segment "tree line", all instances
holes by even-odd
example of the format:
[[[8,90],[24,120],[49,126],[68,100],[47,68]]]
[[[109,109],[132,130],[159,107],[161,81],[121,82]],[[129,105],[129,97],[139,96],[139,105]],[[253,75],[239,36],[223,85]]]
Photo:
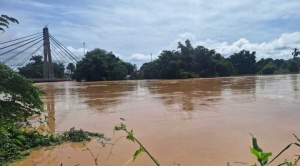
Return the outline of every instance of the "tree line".
[[[113,80],[136,79],[178,79],[206,77],[222,77],[238,75],[273,74],[279,74],[298,73],[300,64],[299,51],[297,48],[292,51],[293,58],[287,60],[281,59],[263,58],[257,61],[256,58],[256,52],[245,50],[233,54],[226,58],[219,53],[212,49],[209,49],[202,46],[193,47],[188,39],[187,39],[183,45],[180,41],[178,44],[178,50],[166,50],[161,53],[157,59],[151,62],[144,63],[138,71],[136,65],[123,61],[112,53],[102,49],[97,48],[91,51],[87,52],[85,56],[75,65],[71,63],[65,68],[64,64],[55,62],[53,64],[54,72],[56,78],[62,78],[69,74],[70,76],[78,81],[98,81]],[[20,74],[28,78],[43,78],[43,57],[39,55],[32,57],[30,63],[23,67],[18,68]],[[68,72],[64,72],[66,68]]]
[[[187,78],[210,77],[215,77],[217,76],[222,77],[235,75],[272,74],[276,74],[299,73],[300,58],[296,57],[300,54],[297,48],[293,51],[294,58],[289,60],[266,58],[268,59],[263,58],[256,62],[256,52],[252,52],[245,50],[235,53],[227,58],[223,57],[219,52],[218,54],[215,50],[211,50],[202,46],[192,47],[190,41],[186,39],[185,44],[178,42],[178,51],[168,51],[170,50],[163,51],[157,59],[151,62],[142,64],[139,73],[139,77],[145,79],[178,79]]]

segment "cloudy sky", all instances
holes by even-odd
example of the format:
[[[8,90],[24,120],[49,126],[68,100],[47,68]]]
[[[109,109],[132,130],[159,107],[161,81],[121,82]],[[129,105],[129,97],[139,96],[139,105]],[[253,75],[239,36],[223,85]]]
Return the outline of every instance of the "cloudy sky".
[[[293,48],[300,48],[300,0],[232,0],[228,1],[222,0],[160,0],[156,1],[142,0],[92,0],[88,1],[74,0],[0,0],[1,13],[17,18],[21,24],[11,24],[4,34],[0,34],[0,42],[41,32],[43,27],[47,24],[51,34],[79,57],[83,57],[83,42],[85,42],[87,51],[98,48],[113,52],[122,59],[138,65],[150,61],[152,52],[154,60],[162,50],[176,50],[178,42],[190,39],[193,46],[201,45],[210,49],[214,49],[226,57],[243,49],[257,52],[257,59],[270,57],[275,58],[289,59]]]

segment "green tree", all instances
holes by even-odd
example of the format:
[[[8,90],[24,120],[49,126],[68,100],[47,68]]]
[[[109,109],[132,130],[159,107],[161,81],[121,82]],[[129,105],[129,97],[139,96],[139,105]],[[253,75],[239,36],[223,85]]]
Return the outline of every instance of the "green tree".
[[[200,75],[200,77],[212,77],[216,76],[216,62],[214,59],[214,58],[218,53],[215,52],[215,50],[210,50],[202,46],[197,46],[194,50],[195,58],[194,56],[193,68],[193,72],[194,72]]]
[[[158,77],[159,73],[159,66],[158,61],[152,61],[154,62],[145,63],[142,65],[140,69],[141,77],[145,79],[151,79],[160,78]]]
[[[236,70],[231,62],[227,60],[220,60],[222,61],[217,61],[216,67],[216,71],[218,76],[223,77],[230,76],[236,74]]]
[[[54,77],[57,78],[63,78],[64,76],[64,74],[65,68],[63,63],[61,63],[57,62],[59,63],[55,62],[53,63]]]
[[[32,56],[30,59],[31,62],[27,64],[23,67],[18,68],[20,74],[25,77],[28,78],[43,78],[43,57],[40,55],[34,55],[36,56]],[[62,63],[58,63],[54,62],[51,64],[53,65],[54,73],[55,78],[63,78],[64,76],[64,71],[65,69],[63,64]]]
[[[36,56],[32,56],[30,59],[31,62],[27,64],[23,67],[18,68],[20,74],[25,77],[28,78],[43,78],[43,57],[39,55],[34,55]]]
[[[269,62],[267,65],[262,68],[259,72],[259,74],[274,74],[274,73],[278,67],[277,66],[274,62]]]
[[[129,64],[127,64],[114,55],[112,52],[108,52],[102,49],[98,49],[98,48],[86,53],[85,57],[80,61],[77,64],[75,71],[75,79],[78,81],[84,80],[89,81],[114,80],[118,80],[125,79],[125,78],[128,73],[128,68]],[[129,65],[133,67],[134,69],[134,65]],[[132,71],[134,70],[133,68]]]
[[[296,61],[295,60],[291,60],[293,61],[290,61],[290,63],[288,67],[288,70],[293,73],[298,73],[299,71],[299,67]]]
[[[1,93],[0,102],[0,121],[13,122],[21,122],[26,120],[27,118],[36,114],[40,114],[43,110],[43,104],[39,97],[42,93],[37,87],[33,86],[31,81],[28,80],[12,70],[4,64],[0,63],[0,95]]]
[[[255,57],[256,52],[249,53],[251,52],[249,51],[243,50],[238,53],[235,53],[229,57],[230,60],[237,70],[238,74],[255,74],[256,72],[256,55]]]
[[[294,58],[298,56],[300,54],[299,49],[295,48],[294,47],[293,52],[292,54]]]
[[[9,23],[12,22],[10,23],[15,23],[19,24],[18,20],[12,17],[10,17],[6,15],[1,15],[0,18],[0,31],[3,31],[4,33],[4,28],[3,30],[4,27],[9,28]]]
[[[66,68],[69,72],[71,74],[73,74],[75,69],[75,65],[73,63],[69,63]]]
[[[266,58],[268,59],[261,58],[260,60],[256,62],[256,71],[258,74],[260,70],[261,71],[268,63],[273,62],[275,61],[271,58]]]
[[[114,80],[124,80],[124,79],[126,76],[128,71],[126,65],[123,65],[125,64],[121,62],[123,61],[119,61],[113,65],[113,68],[111,72],[111,79]]]

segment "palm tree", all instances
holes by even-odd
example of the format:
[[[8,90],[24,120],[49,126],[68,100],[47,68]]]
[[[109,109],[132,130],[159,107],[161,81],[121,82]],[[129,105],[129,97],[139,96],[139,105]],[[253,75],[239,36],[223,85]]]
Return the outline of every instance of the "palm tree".
[[[293,54],[294,58],[298,56],[300,54],[299,49],[295,48],[293,50],[292,56]]]
[[[5,32],[4,31],[3,27],[9,28],[9,26],[8,26],[10,22],[19,24],[18,20],[12,17],[10,17],[6,15],[1,15],[0,18],[0,31],[1,31]]]
[[[73,63],[69,63],[66,69],[69,70],[70,74],[74,74],[73,73],[75,69],[75,65]]]

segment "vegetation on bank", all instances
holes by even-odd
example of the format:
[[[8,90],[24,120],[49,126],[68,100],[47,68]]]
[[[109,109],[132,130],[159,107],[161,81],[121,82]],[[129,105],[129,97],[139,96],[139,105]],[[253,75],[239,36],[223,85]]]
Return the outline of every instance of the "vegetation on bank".
[[[123,61],[112,53],[98,48],[88,52],[83,59],[78,62],[75,66],[72,62],[66,67],[67,71],[66,73],[64,64],[53,62],[54,73],[56,78],[64,78],[67,74],[78,81],[98,81],[113,80],[136,79],[178,79],[206,77],[222,77],[238,75],[253,75],[257,74],[261,75],[299,73],[300,60],[299,56],[299,50],[295,48],[292,54],[294,58],[288,60],[267,58],[256,61],[256,52],[251,52],[246,50],[242,50],[226,58],[214,50],[208,49],[202,46],[193,47],[188,39],[184,44],[178,43],[178,50],[167,50],[163,51],[157,59],[151,62],[144,63],[138,71],[136,65]],[[20,74],[28,78],[43,78],[43,56],[37,55],[30,58],[31,62],[26,65],[26,66],[18,68]]]
[[[163,51],[157,59],[151,62],[143,64],[140,70],[140,78],[149,79],[178,79],[187,78],[210,77],[214,77],[218,76],[220,77],[236,75],[271,74],[276,74],[299,73],[300,58],[296,57],[298,54],[294,52],[294,58],[289,60],[266,58],[268,59],[263,58],[256,62],[256,52],[252,52],[245,50],[235,53],[227,58],[224,57],[219,53],[214,50],[208,49],[202,46],[192,47],[190,41],[186,39],[185,45],[179,42],[178,45],[178,51],[168,51],[170,50]]]
[[[57,145],[67,141],[77,142],[90,140],[91,137],[108,140],[102,133],[93,133],[81,130],[76,130],[73,128],[69,129],[71,130],[59,135],[55,135],[49,134],[43,135],[36,131],[26,130],[26,126],[28,119],[34,116],[39,117],[44,110],[43,107],[43,103],[40,99],[40,95],[45,94],[36,87],[32,85],[33,82],[25,78],[12,70],[4,64],[0,63],[0,133],[0,166],[5,165],[30,154],[29,149],[45,146]]]

